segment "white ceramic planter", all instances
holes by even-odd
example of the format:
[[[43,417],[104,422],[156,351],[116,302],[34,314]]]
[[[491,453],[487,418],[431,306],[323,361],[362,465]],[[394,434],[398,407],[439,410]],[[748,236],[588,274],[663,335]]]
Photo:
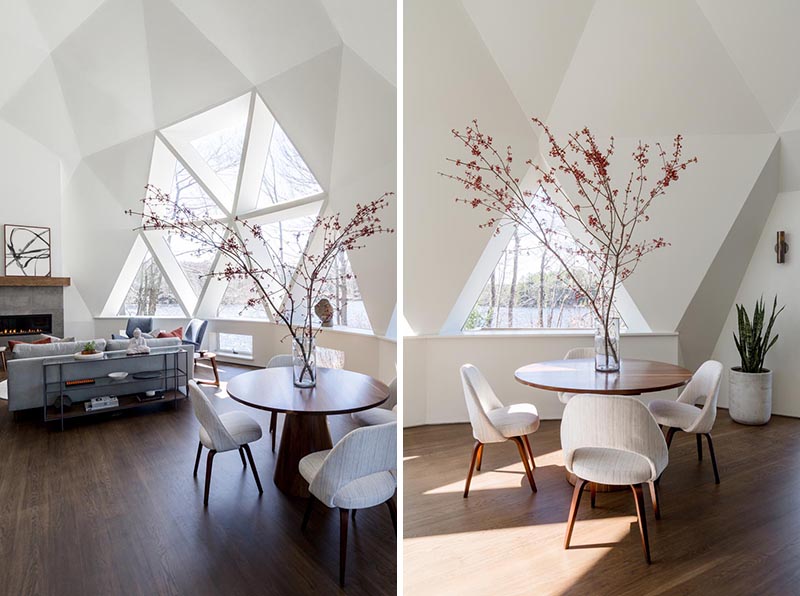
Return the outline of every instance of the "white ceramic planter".
[[[772,395],[772,371],[767,371],[760,373],[744,373],[732,368],[729,372],[729,415],[736,422],[749,425],[762,425],[767,423],[771,418]]]

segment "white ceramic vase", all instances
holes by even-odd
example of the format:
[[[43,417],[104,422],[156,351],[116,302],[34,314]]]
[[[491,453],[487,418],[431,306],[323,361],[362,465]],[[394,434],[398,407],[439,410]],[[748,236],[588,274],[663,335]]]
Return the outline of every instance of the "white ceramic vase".
[[[729,415],[736,422],[749,425],[764,425],[770,420],[772,403],[772,371],[767,370],[760,373],[744,373],[734,368],[729,371]]]

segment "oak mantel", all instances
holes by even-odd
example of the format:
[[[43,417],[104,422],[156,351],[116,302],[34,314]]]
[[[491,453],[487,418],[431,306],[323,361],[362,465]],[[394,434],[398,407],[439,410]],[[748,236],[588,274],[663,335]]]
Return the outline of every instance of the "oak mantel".
[[[71,279],[67,277],[23,276],[0,276],[0,287],[66,287],[71,285]]]

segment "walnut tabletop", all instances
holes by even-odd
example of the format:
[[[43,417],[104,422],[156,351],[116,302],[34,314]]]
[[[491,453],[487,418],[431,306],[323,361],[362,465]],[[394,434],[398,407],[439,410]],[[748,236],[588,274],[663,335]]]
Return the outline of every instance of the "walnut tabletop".
[[[332,448],[332,442],[328,428],[326,416],[361,411],[378,406],[388,399],[390,392],[387,385],[367,375],[340,369],[317,368],[317,385],[312,388],[298,388],[293,385],[293,367],[277,367],[262,369],[242,374],[231,380],[227,385],[227,392],[235,401],[257,409],[286,414],[275,466],[274,481],[277,487],[287,495],[304,497],[308,496],[308,485],[300,474],[298,466],[301,459],[311,453]]]
[[[515,378],[520,383],[541,389],[559,392],[583,394],[633,395],[672,389],[686,385],[692,379],[692,372],[682,367],[662,362],[634,359],[621,359],[619,372],[607,373],[596,371],[594,359],[573,359],[548,361],[530,364],[519,368],[515,373]]]

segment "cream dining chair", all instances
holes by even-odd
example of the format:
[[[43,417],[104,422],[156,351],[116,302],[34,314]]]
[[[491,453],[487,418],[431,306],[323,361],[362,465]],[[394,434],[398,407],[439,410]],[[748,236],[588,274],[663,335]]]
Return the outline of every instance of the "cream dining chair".
[[[702,461],[702,436],[706,436],[716,484],[720,483],[718,469],[711,434],[717,411],[717,404],[721,379],[724,366],[718,361],[706,361],[697,371],[676,401],[666,400],[653,400],[649,405],[649,409],[657,423],[667,428],[666,443],[669,449],[675,433],[681,431],[695,435],[696,439],[698,460]],[[701,408],[695,406],[701,398],[705,400]]]
[[[248,466],[245,461],[246,453],[259,493],[263,495],[263,490],[249,445],[262,437],[262,430],[259,424],[244,412],[234,411],[218,414],[211,402],[193,379],[189,384],[189,394],[195,415],[200,424],[199,441],[193,475],[196,478],[203,446],[209,450],[206,463],[204,505],[208,506],[213,459],[217,453],[238,450],[244,467]]]
[[[388,399],[378,407],[372,408],[351,414],[351,418],[361,426],[377,425],[392,422],[397,420],[397,380],[395,377],[389,385],[390,393]]]
[[[348,512],[386,503],[396,532],[396,511],[393,499],[397,486],[396,473],[397,421],[386,424],[362,427],[351,431],[331,449],[317,452],[305,456],[299,463],[299,472],[309,484],[310,497],[301,527],[305,531],[316,501],[330,508],[338,508],[340,515],[340,562],[339,577],[340,585],[344,586],[347,546]]]
[[[577,348],[573,348],[568,351],[564,357],[565,360],[584,359],[595,359],[595,349],[592,347],[579,347]],[[573,393],[559,392],[558,395],[559,402],[566,404],[570,399],[576,395]]]
[[[460,368],[463,388],[475,442],[468,475],[465,482],[464,498],[468,497],[471,480],[475,467],[480,472],[484,445],[488,443],[498,443],[511,440],[516,444],[532,491],[537,491],[532,470],[536,466],[527,435],[536,431],[541,423],[535,405],[523,403],[504,407],[485,378],[477,368],[469,363]]]
[[[642,545],[647,563],[651,562],[642,485],[649,484],[656,519],[661,519],[656,481],[668,464],[668,450],[660,429],[645,405],[632,397],[588,394],[574,396],[566,405],[561,424],[561,442],[567,471],[577,476],[567,523],[564,547],[568,550],[582,494],[587,483],[611,485],[630,485],[634,495]]]

